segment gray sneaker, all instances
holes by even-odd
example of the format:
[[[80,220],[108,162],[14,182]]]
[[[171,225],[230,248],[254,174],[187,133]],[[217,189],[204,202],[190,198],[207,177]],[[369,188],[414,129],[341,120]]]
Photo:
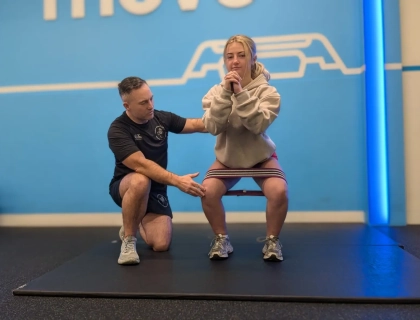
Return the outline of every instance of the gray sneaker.
[[[121,247],[121,252],[118,260],[118,264],[125,265],[139,264],[140,260],[138,255],[136,251],[136,243],[137,241],[136,237],[132,236],[128,236],[123,239]]]
[[[283,257],[281,248],[283,247],[279,241],[279,238],[272,235],[268,237],[267,237],[265,241],[265,244],[262,250],[262,252],[264,255],[264,260],[273,261],[283,261]]]
[[[217,234],[219,235],[216,235],[211,244],[212,247],[208,255],[210,259],[214,260],[223,259],[227,259],[229,255],[233,252],[233,248],[231,244],[230,245],[229,237],[226,235]]]

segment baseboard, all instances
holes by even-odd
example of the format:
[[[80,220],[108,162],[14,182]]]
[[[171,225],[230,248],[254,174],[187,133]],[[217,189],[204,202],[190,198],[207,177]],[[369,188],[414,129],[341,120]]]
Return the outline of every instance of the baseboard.
[[[117,226],[121,226],[121,213],[50,213],[48,214],[0,214],[0,227],[86,227],[90,226],[94,227]],[[363,211],[290,211],[286,219],[286,223],[365,223],[365,215]],[[265,212],[227,212],[226,217],[227,223],[265,223]],[[208,223],[202,212],[174,212],[173,223]]]

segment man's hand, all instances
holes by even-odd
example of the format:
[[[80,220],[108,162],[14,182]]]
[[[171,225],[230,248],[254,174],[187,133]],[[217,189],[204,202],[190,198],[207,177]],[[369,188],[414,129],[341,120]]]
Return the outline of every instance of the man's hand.
[[[192,179],[196,177],[200,174],[199,173],[195,173],[193,174],[189,174],[182,176],[178,176],[177,182],[176,182],[175,186],[182,191],[193,196],[197,196],[202,197],[205,195],[205,188],[201,185]]]
[[[179,176],[168,171],[164,169],[154,162],[149,160],[145,158],[142,152],[139,151],[134,153],[128,157],[122,163],[136,172],[146,176],[155,181],[159,183],[174,186],[184,192],[193,196],[203,197],[205,192],[205,188],[201,185],[193,180],[193,178],[197,177],[200,173],[188,174],[184,176]]]

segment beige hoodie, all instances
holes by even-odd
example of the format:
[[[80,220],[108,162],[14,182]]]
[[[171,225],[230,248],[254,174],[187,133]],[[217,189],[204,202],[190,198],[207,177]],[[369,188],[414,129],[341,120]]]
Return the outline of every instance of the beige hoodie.
[[[224,165],[231,168],[250,168],[263,161],[271,157],[276,148],[274,143],[265,132],[271,123],[276,119],[280,109],[280,96],[276,89],[268,84],[265,77],[261,74],[244,87],[242,92],[235,94],[223,88],[221,84],[213,86],[206,95],[202,99],[203,108],[205,112],[202,118],[206,128],[211,134],[217,136],[215,150],[216,158]]]

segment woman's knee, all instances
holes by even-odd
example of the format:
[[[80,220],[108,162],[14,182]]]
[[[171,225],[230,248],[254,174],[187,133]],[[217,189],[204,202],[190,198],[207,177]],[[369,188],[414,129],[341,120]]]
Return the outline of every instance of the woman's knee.
[[[265,188],[264,193],[269,201],[274,201],[280,203],[278,204],[283,203],[288,201],[288,192],[287,185],[284,181],[284,180],[279,179],[275,179],[278,180],[277,183],[271,183],[270,185],[266,185]]]
[[[205,192],[205,196],[201,198],[203,202],[204,201],[209,201],[220,200],[226,191],[226,188],[224,184],[218,179],[210,178],[205,180],[204,180],[202,184],[206,191]]]

